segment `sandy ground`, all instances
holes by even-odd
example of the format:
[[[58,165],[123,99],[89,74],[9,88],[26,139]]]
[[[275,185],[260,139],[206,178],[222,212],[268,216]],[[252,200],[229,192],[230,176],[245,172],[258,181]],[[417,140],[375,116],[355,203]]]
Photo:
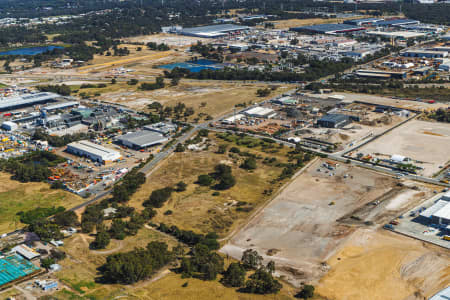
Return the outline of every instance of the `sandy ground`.
[[[358,229],[348,240],[334,256],[326,262],[331,268],[330,272],[324,276],[316,287],[317,292],[328,299],[351,300],[379,300],[426,299],[450,283],[450,257],[449,252],[397,234],[382,230],[376,231],[365,229]]]
[[[221,251],[239,259],[243,250],[250,248],[255,249],[268,260],[273,260],[280,266],[279,270],[290,282],[297,284],[305,280],[310,281],[315,281],[327,272],[327,266],[322,264],[355,228],[338,222],[339,219],[343,218],[357,208],[363,206],[379,198],[394,188],[394,182],[392,178],[366,170],[346,165],[339,165],[333,172],[336,176],[329,176],[321,165],[324,160],[319,160],[281,192],[266,208],[224,246]],[[316,171],[320,166],[321,172]]]
[[[445,123],[431,122],[416,120],[412,120],[390,132],[384,136],[370,143],[358,150],[359,153],[370,154],[379,153],[385,155],[399,154],[415,160],[423,162],[415,164],[425,169],[421,172],[425,176],[431,176],[440,170],[439,166],[445,165],[450,159],[449,144],[450,146],[450,125]]]

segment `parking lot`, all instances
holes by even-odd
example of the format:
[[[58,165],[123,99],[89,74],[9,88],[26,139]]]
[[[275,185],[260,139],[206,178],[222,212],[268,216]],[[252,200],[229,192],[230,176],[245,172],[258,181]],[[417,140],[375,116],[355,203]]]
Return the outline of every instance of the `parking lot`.
[[[429,223],[418,215],[420,210],[424,211],[423,210],[433,205],[442,195],[442,193],[439,193],[430,198],[411,210],[402,215],[402,216],[394,221],[399,223],[393,226],[393,231],[409,236],[413,238],[421,240],[450,249],[450,241],[444,240],[442,235],[445,235],[445,229],[440,229],[438,225]]]

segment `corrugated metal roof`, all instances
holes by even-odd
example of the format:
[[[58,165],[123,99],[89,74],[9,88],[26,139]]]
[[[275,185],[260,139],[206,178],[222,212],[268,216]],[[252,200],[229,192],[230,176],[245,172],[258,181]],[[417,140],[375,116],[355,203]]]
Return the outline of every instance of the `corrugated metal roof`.
[[[122,142],[127,142],[135,145],[141,147],[146,147],[161,143],[162,143],[168,140],[168,139],[161,134],[156,132],[147,130],[142,130],[144,131],[139,131],[131,133],[126,134],[119,137],[117,139]]]
[[[25,105],[31,105],[35,103],[52,100],[58,97],[60,97],[60,95],[53,93],[45,92],[41,92],[43,93],[28,94],[30,95],[11,97],[0,99],[0,110],[2,110],[18,106]]]

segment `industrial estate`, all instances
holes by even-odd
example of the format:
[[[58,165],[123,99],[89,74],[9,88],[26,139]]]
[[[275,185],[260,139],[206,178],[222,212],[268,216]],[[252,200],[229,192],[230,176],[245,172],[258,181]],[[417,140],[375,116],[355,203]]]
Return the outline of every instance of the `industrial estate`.
[[[0,299],[247,299],[450,300],[450,4],[437,1],[270,1],[193,1],[189,4],[176,1],[47,1],[41,5],[27,0],[0,1]]]

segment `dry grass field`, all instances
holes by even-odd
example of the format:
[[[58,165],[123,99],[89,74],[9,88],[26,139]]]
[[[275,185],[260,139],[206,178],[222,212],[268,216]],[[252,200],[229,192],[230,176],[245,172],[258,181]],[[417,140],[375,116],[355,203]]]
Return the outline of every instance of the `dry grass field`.
[[[170,86],[170,81],[166,79],[166,88],[152,91],[140,91],[137,86],[130,86],[125,83],[118,83],[114,85],[108,84],[107,88],[99,89],[83,89],[78,92],[85,92],[93,95],[97,92],[102,93],[97,99],[107,102],[122,104],[135,109],[146,109],[147,105],[155,101],[165,105],[174,106],[178,103],[183,103],[189,107],[193,107],[196,113],[191,119],[195,118],[200,113],[215,117],[232,110],[235,105],[243,103],[258,102],[282,93],[295,87],[292,85],[280,85],[270,96],[263,98],[257,97],[256,92],[259,89],[268,87],[264,84],[248,84],[240,82],[205,81],[187,80],[183,80],[176,86]]]
[[[40,207],[63,206],[67,208],[71,208],[85,201],[80,197],[68,192],[60,190],[51,190],[49,184],[37,182],[22,183],[10,179],[10,174],[4,173],[0,173],[0,182],[2,183],[0,186],[0,233],[4,233],[13,231],[24,226],[24,224],[20,223],[19,218],[16,214],[21,211],[25,211]]]
[[[95,283],[95,279],[98,275],[97,268],[103,264],[106,260],[106,256],[113,253],[130,251],[137,247],[145,247],[150,241],[157,241],[166,242],[170,248],[178,244],[176,241],[152,229],[146,228],[142,228],[136,236],[128,237],[124,241],[113,240],[106,250],[96,251],[89,250],[89,244],[95,238],[84,234],[78,234],[66,240],[64,245],[61,249],[67,253],[67,258],[60,262],[63,269],[55,275],[64,283],[69,292],[61,292],[57,294],[59,299],[74,299],[71,297],[81,296],[87,299],[111,299],[115,296],[120,295],[126,290],[133,289],[134,286],[124,287],[120,285],[105,285]]]
[[[274,193],[284,182],[270,183],[281,174],[282,167],[265,165],[258,159],[256,170],[250,171],[239,168],[244,159],[234,154],[235,158],[231,158],[226,154],[219,154],[215,153],[219,144],[228,144],[228,149],[233,145],[222,140],[215,138],[213,133],[210,133],[211,145],[208,150],[200,151],[188,151],[184,153],[175,153],[164,161],[147,179],[147,183],[137,191],[130,202],[131,206],[142,209],[142,203],[147,200],[153,190],[169,186],[173,186],[181,180],[188,185],[187,190],[183,192],[174,192],[171,197],[162,208],[158,209],[158,214],[152,221],[165,223],[169,225],[176,225],[182,229],[205,233],[215,230],[219,235],[224,236],[244,223],[250,213],[269,199],[272,195],[264,194],[265,190],[272,189]],[[195,184],[199,175],[214,172],[214,166],[220,163],[224,163],[231,166],[233,174],[236,178],[236,185],[230,189],[223,191],[219,191],[219,195],[212,196],[215,190]],[[241,146],[241,151],[247,150],[262,157],[274,157],[280,162],[287,162],[285,155],[288,150],[286,147],[278,150],[278,146],[274,146],[278,153],[269,154],[262,152],[260,148],[247,149]],[[249,211],[237,210],[239,200],[247,203],[241,207],[249,208]],[[172,215],[166,215],[162,213],[171,209]]]

